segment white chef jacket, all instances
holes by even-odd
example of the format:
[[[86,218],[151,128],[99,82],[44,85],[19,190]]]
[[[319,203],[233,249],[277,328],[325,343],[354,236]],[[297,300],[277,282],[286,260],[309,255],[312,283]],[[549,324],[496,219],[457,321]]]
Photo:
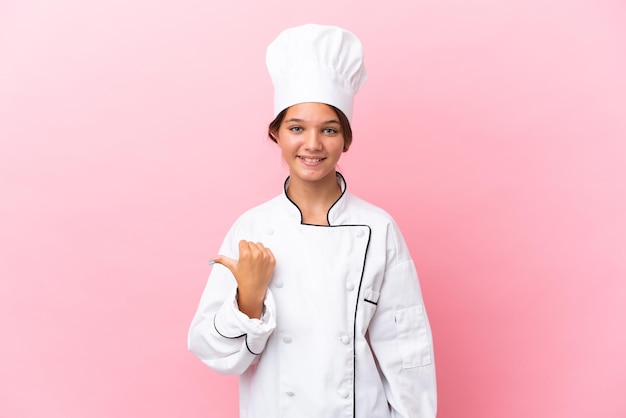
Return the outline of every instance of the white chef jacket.
[[[216,263],[211,273],[189,331],[188,348],[207,365],[220,373],[240,375],[240,416],[250,418],[391,417],[432,418],[436,416],[436,380],[432,337],[415,268],[404,240],[394,220],[383,210],[348,193],[342,175],[336,173],[343,193],[326,215],[330,226],[303,225],[300,210],[286,195],[287,179],[283,194],[243,214],[228,232],[219,253],[237,259],[239,240],[259,242],[272,250],[277,263],[264,300],[264,312],[261,319],[251,319],[237,309],[235,276],[225,267]]]

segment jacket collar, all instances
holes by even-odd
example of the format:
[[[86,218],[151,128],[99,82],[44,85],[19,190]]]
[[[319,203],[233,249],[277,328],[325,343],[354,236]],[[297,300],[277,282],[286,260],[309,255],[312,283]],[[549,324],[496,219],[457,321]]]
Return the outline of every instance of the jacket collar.
[[[347,187],[345,179],[341,173],[336,172],[337,181],[341,188],[341,195],[331,206],[327,214],[327,219],[329,226],[335,226],[338,219],[344,210],[346,199],[346,191]],[[284,183],[283,194],[285,205],[284,205],[290,217],[298,220],[302,225],[302,214],[298,206],[288,197],[287,193],[290,177],[287,177]]]

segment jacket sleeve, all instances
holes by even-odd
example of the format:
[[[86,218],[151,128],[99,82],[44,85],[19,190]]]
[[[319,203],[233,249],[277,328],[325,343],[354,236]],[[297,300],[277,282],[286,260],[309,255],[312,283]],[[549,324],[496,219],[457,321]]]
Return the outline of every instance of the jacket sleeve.
[[[226,267],[217,264],[213,267],[188,333],[188,348],[207,365],[222,374],[240,374],[246,371],[249,366],[257,361],[276,325],[274,300],[270,290],[267,290],[261,319],[251,319],[239,310],[236,300],[237,286],[234,276]],[[237,242],[235,228],[228,233],[219,253],[232,258],[238,258]]]
[[[435,418],[437,410],[437,397],[435,368],[432,335],[425,309],[416,271],[412,260],[408,259],[397,263],[387,269],[379,295],[376,312],[370,324],[368,332],[371,346],[380,368],[385,392],[393,417]]]

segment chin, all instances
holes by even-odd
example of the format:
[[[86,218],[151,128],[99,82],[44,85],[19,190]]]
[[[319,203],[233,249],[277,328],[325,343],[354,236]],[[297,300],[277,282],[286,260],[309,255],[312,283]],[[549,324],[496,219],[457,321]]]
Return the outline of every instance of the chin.
[[[333,176],[334,178],[334,171],[328,171],[330,172],[319,173],[321,172],[313,173],[300,173],[295,175],[305,181],[314,182],[323,180],[329,177],[329,176]]]

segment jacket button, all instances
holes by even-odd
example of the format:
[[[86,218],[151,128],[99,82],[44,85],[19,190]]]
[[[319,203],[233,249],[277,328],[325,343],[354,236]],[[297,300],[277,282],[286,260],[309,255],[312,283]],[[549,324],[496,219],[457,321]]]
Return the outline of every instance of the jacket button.
[[[343,335],[340,339],[341,343],[345,344],[345,345],[349,344],[351,340],[349,336],[345,335]]]
[[[296,394],[292,391],[287,391],[286,394],[287,396],[292,397]]]
[[[338,394],[340,397],[345,399],[346,398],[349,396],[349,391],[343,389],[338,391]]]
[[[287,344],[291,343],[292,342],[292,338],[287,336],[283,337],[283,342]]]
[[[360,231],[359,229],[356,235],[359,239],[360,238],[364,236],[364,232],[361,228]]]
[[[354,286],[355,287],[353,283],[349,283],[346,285],[346,289],[349,291],[350,291],[354,290]]]

